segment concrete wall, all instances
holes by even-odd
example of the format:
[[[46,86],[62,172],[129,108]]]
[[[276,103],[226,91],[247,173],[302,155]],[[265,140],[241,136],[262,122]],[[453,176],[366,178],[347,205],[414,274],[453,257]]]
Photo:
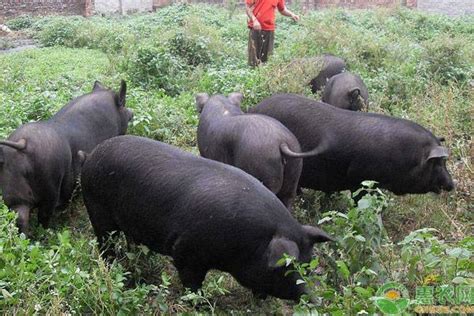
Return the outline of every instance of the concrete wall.
[[[94,0],[94,11],[97,13],[122,13],[141,12],[152,11],[153,7],[153,0]]]
[[[153,0],[122,0],[123,10],[124,13],[131,12],[141,12],[152,11],[153,7]]]
[[[99,13],[120,13],[121,11],[121,5],[119,0],[94,0],[93,9],[94,12]]]
[[[474,0],[417,0],[418,4],[417,6],[419,10],[435,13],[441,13],[446,14],[450,16],[473,15],[474,13]]]

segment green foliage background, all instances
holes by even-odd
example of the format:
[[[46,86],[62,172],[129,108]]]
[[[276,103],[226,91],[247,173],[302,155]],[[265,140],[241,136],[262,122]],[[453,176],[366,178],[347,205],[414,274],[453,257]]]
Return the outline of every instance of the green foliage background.
[[[311,95],[307,84],[311,78],[311,61],[304,67],[293,67],[292,60],[329,53],[345,58],[351,71],[360,74],[370,90],[370,111],[411,119],[444,137],[451,152],[447,167],[458,182],[456,191],[448,194],[397,197],[374,189],[356,205],[347,192],[326,196],[318,192],[305,191],[297,203],[295,214],[300,222],[319,225],[337,238],[338,243],[315,248],[315,261],[305,267],[289,260],[320,299],[316,304],[303,300],[298,304],[273,298],[262,301],[256,299],[226,273],[210,272],[201,293],[184,292],[169,258],[150,253],[145,247],[118,246],[122,257],[109,267],[100,258],[86,213],[79,195],[66,211],[56,215],[52,229],[44,230],[34,223],[34,238],[29,240],[17,234],[13,214],[0,203],[0,310],[1,314],[64,313],[128,314],[160,312],[237,313],[274,313],[283,314],[317,312],[344,315],[362,311],[377,312],[372,299],[378,287],[389,280],[405,284],[412,293],[415,286],[425,284],[472,284],[473,218],[472,116],[474,73],[474,17],[453,19],[402,9],[366,11],[325,10],[306,13],[298,24],[284,18],[278,17],[274,55],[266,66],[253,70],[246,65],[247,32],[244,13],[234,7],[221,8],[199,4],[169,6],[151,14],[122,17],[21,17],[7,22],[10,27],[37,39],[45,47],[12,54],[0,55],[0,138],[6,138],[19,124],[48,118],[72,98],[90,91],[96,79],[117,90],[122,77],[129,83],[127,104],[136,114],[128,133],[167,142],[197,153],[195,139],[198,118],[194,109],[194,95],[200,92],[228,94],[237,90],[245,94],[244,107],[251,106],[275,92],[290,92]]]

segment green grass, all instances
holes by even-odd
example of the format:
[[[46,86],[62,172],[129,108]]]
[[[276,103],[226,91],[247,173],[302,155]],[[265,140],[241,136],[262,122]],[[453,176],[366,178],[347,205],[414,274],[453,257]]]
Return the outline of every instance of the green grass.
[[[117,90],[122,77],[128,81],[127,104],[136,114],[128,133],[163,141],[197,153],[195,136],[198,119],[194,106],[194,95],[199,92],[227,94],[236,91],[243,92],[245,108],[276,92],[292,92],[310,95],[307,86],[311,68],[296,69],[289,66],[292,59],[328,53],[344,57],[352,71],[361,75],[370,90],[370,111],[411,119],[445,138],[451,153],[447,166],[458,183],[456,191],[442,195],[370,196],[361,204],[355,206],[346,192],[329,196],[306,189],[297,202],[294,216],[304,224],[316,224],[322,220],[321,226],[338,238],[337,246],[318,247],[315,251],[324,270],[314,291],[325,299],[318,307],[301,301],[299,305],[272,297],[264,301],[255,299],[229,275],[216,271],[209,273],[202,291],[196,294],[185,292],[169,259],[139,246],[129,247],[123,242],[118,244],[120,259],[108,266],[99,256],[94,237],[80,194],[66,211],[55,215],[51,230],[39,228],[33,215],[34,238],[28,240],[17,234],[13,215],[0,203],[0,310],[1,314],[88,313],[121,314],[163,312],[290,314],[297,311],[312,309],[337,315],[366,311],[377,312],[370,298],[378,287],[389,279],[402,282],[412,290],[429,276],[434,277],[440,285],[451,283],[455,277],[472,278],[472,267],[450,250],[462,248],[472,252],[473,207],[472,122],[474,51],[474,21],[472,17],[453,19],[406,10],[346,11],[340,10],[316,11],[303,16],[300,24],[278,17],[274,55],[266,66],[253,70],[246,65],[247,31],[243,12],[203,5],[179,5],[165,8],[155,13],[125,17],[53,17],[12,19],[9,24],[36,38],[47,47],[0,56],[0,137],[5,138],[22,123],[48,118],[72,98],[90,91],[96,79]],[[311,275],[303,277],[311,284],[316,276]]]

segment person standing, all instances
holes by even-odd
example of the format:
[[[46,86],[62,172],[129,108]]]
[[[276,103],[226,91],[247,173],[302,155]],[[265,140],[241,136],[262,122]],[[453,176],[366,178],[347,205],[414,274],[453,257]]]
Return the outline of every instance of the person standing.
[[[275,21],[275,14],[276,8],[284,16],[290,17],[295,21],[299,21],[299,16],[287,9],[284,0],[246,0],[246,11],[248,18],[249,37],[248,46],[248,61],[250,66],[255,67],[268,60],[268,56],[272,54],[274,41]]]

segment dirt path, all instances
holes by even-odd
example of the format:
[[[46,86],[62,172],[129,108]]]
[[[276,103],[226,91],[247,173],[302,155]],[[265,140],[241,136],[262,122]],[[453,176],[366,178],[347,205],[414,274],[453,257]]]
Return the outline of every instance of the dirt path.
[[[17,52],[29,49],[38,47],[36,42],[25,34],[20,32],[10,31],[0,31],[0,54],[4,54]]]

